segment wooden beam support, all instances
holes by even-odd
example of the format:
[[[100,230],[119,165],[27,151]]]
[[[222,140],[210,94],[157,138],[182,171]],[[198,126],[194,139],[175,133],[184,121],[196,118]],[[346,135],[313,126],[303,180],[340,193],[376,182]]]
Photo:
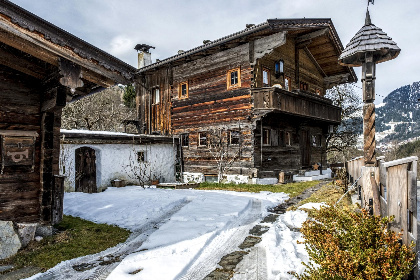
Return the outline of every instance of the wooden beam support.
[[[60,80],[60,84],[69,88],[73,92],[75,92],[76,88],[81,88],[84,84],[82,80],[81,79],[81,70],[80,66],[66,59],[60,57],[59,62],[59,68],[61,77]]]
[[[1,64],[18,71],[39,79],[44,79],[47,74],[45,69],[25,58],[21,56],[16,55],[8,51],[3,47],[0,46],[0,64]]]
[[[323,36],[329,33],[329,29],[327,28],[326,28],[312,32],[308,34],[302,35],[296,38],[296,40],[295,40],[297,44],[300,43],[307,41],[309,41],[313,39],[318,37]]]
[[[67,98],[71,93],[69,88],[63,86],[59,86],[44,93],[44,100],[41,107],[41,112],[53,112],[63,108],[66,104]]]
[[[318,63],[317,61],[307,47],[304,48],[305,52],[308,56],[312,62],[316,67],[319,72],[324,76],[322,77],[326,77],[327,76],[323,69],[321,67]]]

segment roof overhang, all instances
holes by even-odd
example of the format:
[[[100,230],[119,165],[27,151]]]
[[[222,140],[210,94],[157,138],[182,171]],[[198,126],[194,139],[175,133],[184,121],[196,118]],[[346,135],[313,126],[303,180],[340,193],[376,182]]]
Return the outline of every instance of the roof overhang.
[[[138,75],[164,67],[176,66],[191,61],[210,55],[223,50],[233,48],[259,38],[283,31],[287,31],[288,35],[294,38],[299,45],[305,50],[316,63],[318,69],[325,77],[341,75],[346,75],[349,79],[345,82],[354,82],[358,80],[354,71],[351,67],[343,66],[338,64],[338,58],[342,51],[343,47],[331,19],[316,19],[304,18],[302,19],[269,19],[265,22],[224,37],[160,61],[137,70]]]
[[[133,74],[136,69],[122,61],[58,27],[6,0],[0,0],[0,43],[3,48],[0,48],[1,56],[0,63],[14,69],[34,77],[40,80],[46,79],[51,74],[50,69],[60,67],[60,61],[67,60],[81,68],[81,72],[80,77],[87,82],[85,88],[77,89],[80,91],[91,92],[92,88],[105,88],[118,83],[127,84],[131,82]],[[29,67],[22,67],[24,59]],[[7,56],[14,57],[12,62]]]

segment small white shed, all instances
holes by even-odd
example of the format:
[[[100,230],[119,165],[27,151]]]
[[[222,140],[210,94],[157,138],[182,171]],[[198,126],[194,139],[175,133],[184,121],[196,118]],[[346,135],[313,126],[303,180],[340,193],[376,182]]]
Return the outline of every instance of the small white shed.
[[[60,174],[66,177],[65,186],[66,191],[98,192],[110,186],[113,181],[123,181],[127,184],[146,185],[159,182],[164,183],[176,181],[176,165],[178,161],[178,148],[179,138],[155,135],[145,135],[109,132],[103,131],[69,130],[61,130]]]

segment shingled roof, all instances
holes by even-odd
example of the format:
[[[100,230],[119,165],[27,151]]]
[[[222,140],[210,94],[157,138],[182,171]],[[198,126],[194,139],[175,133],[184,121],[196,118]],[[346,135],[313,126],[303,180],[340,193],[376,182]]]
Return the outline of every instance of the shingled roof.
[[[174,66],[219,52],[222,49],[229,49],[259,38],[263,36],[267,36],[278,32],[285,31],[292,36],[302,36],[318,30],[329,30],[324,35],[312,40],[311,44],[308,45],[308,49],[324,70],[326,76],[330,76],[347,74],[349,77],[348,81],[356,81],[357,78],[352,68],[344,66],[338,65],[338,58],[344,48],[330,18],[302,18],[300,19],[269,19],[265,22],[245,29],[184,52],[180,53],[168,58],[138,69],[136,73],[143,73],[163,67]]]
[[[339,58],[339,63],[344,66],[361,66],[364,60],[365,54],[367,52],[374,52],[374,61],[378,63],[393,59],[397,57],[401,50],[393,40],[384,32],[373,24],[371,22],[369,11],[367,11],[365,24],[350,41],[342,53]]]

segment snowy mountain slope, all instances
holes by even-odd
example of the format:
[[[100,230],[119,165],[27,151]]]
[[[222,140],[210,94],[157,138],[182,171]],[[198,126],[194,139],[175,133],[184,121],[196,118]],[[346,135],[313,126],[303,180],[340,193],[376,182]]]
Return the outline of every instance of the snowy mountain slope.
[[[420,104],[419,100],[420,96],[420,82],[415,82],[412,84],[401,87],[391,92],[384,100],[384,102],[376,107],[376,130],[378,134],[377,140],[382,142],[401,141],[420,136]]]

